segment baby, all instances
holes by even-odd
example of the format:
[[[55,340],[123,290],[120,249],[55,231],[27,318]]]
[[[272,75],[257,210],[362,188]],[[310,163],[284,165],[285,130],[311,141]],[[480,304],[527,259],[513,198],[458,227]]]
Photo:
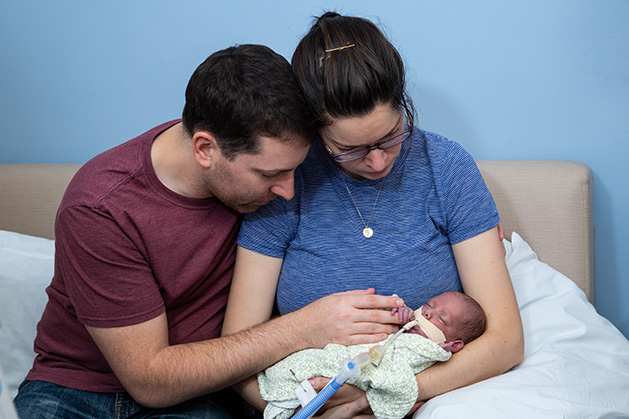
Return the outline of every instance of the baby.
[[[402,333],[386,351],[379,365],[371,364],[364,366],[359,377],[347,382],[364,390],[376,417],[403,418],[417,400],[418,392],[415,374],[437,362],[447,361],[452,354],[483,333],[485,326],[484,312],[475,300],[464,294],[456,292],[447,292],[434,297],[416,311],[406,307],[391,310],[393,315],[399,316],[397,320],[407,326],[407,333]],[[258,375],[258,381],[262,398],[268,402],[263,417],[270,419],[289,418],[300,404],[295,391],[302,381],[315,376],[335,377],[344,358],[352,358],[362,352],[367,352],[373,345],[368,344],[348,346],[330,344],[322,349],[308,349],[294,353]],[[414,327],[411,323],[418,322]]]
[[[484,332],[486,320],[483,310],[474,299],[462,293],[456,292],[445,292],[429,300],[426,304],[415,311],[406,306],[392,309],[392,314],[397,314],[399,322],[406,324],[414,320],[418,323],[406,332],[415,333],[432,340],[446,350],[452,353],[458,352],[464,345],[479,337]]]

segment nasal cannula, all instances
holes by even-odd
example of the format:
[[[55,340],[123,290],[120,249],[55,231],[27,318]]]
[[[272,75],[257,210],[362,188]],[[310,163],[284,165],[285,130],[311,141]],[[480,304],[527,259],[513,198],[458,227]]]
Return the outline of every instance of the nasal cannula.
[[[298,412],[291,418],[296,419],[307,419],[312,417],[318,410],[348,379],[357,377],[361,374],[361,368],[373,362],[377,367],[385,352],[393,341],[402,333],[410,329],[419,323],[416,319],[406,324],[383,345],[378,344],[372,347],[366,352],[360,353],[353,358],[345,358],[342,362],[341,368],[338,374],[311,400]],[[421,312],[421,308],[416,311],[416,317],[417,311]]]

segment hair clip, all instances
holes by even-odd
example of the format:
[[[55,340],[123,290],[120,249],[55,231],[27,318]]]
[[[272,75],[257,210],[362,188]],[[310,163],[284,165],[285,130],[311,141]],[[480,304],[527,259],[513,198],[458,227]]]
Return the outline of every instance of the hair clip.
[[[330,49],[325,50],[325,54],[326,53],[337,51],[340,51],[344,49],[353,47],[356,45],[354,44],[350,44],[349,42],[344,46],[338,47]]]

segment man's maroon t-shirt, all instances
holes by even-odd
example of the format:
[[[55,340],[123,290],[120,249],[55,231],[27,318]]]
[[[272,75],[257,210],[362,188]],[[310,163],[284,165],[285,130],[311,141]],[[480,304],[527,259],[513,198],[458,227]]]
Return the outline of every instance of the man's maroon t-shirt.
[[[35,343],[36,359],[27,379],[46,381],[76,389],[99,392],[125,391],[83,325],[108,328],[132,325],[150,320],[165,312],[167,316],[170,345],[219,337],[233,271],[237,233],[241,217],[216,199],[195,199],[182,196],[166,188],[157,178],[151,163],[151,146],[155,136],[180,121],[171,121],[95,157],[80,169],[68,187],[57,214],[55,230],[56,238],[55,274],[47,291],[49,300],[38,327]]]

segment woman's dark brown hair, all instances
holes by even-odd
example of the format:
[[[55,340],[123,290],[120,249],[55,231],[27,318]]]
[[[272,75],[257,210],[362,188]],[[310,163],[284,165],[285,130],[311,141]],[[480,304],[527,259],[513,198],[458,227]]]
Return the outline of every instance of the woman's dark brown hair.
[[[357,17],[346,17],[333,12],[328,12],[316,19],[310,30],[299,43],[292,58],[292,67],[298,82],[315,117],[317,129],[331,124],[331,118],[339,118],[363,116],[373,111],[376,105],[388,103],[406,113],[407,123],[411,124],[414,113],[412,102],[408,96],[405,87],[405,73],[404,64],[399,53],[378,28],[369,20]]]

